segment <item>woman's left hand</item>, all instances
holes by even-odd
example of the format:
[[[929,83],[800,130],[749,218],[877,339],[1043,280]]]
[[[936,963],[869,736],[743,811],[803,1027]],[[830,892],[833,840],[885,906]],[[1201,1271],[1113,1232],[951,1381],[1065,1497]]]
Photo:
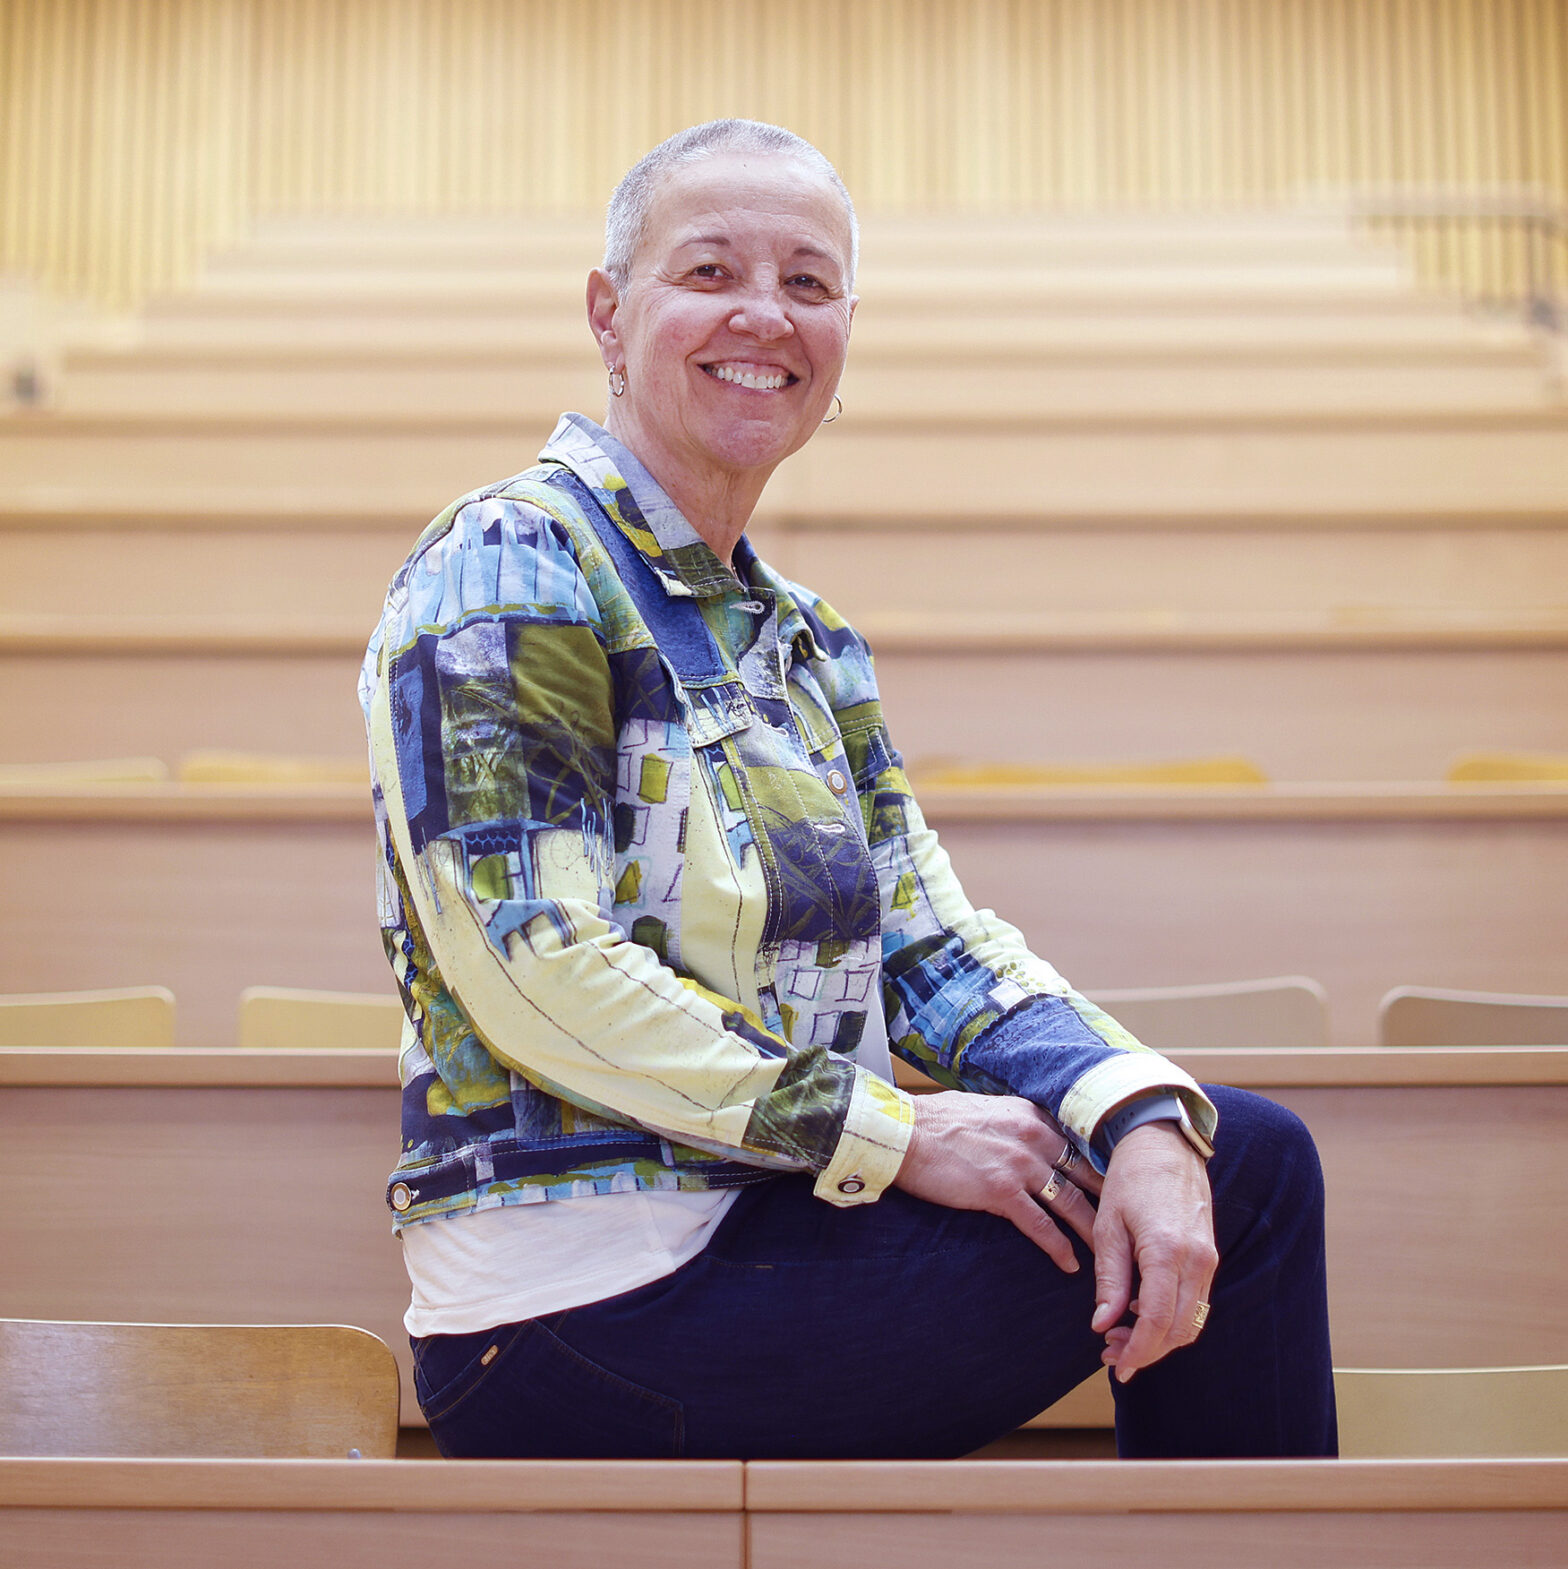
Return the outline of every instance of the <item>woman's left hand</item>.
[[[1095,1221],[1093,1242],[1097,1287],[1092,1329],[1106,1336],[1105,1361],[1120,1382],[1197,1338],[1207,1313],[1208,1294],[1218,1260],[1213,1231],[1211,1195],[1204,1163],[1173,1124],[1156,1121],[1131,1130],[1117,1145],[1109,1164]],[[1132,1327],[1120,1324],[1130,1307],[1137,1319]],[[1134,1272],[1138,1277],[1137,1300],[1132,1299]]]

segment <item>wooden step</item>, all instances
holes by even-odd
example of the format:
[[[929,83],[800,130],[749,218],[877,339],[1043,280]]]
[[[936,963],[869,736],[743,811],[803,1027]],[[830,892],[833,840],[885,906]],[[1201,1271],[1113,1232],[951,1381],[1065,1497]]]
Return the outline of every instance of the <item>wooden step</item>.
[[[917,648],[927,618],[937,616],[948,644],[963,636],[971,648],[1134,646],[1273,637],[1279,647],[1352,637],[1402,647],[1431,633],[1451,642],[1473,634],[1496,647],[1510,625],[1527,641],[1550,627],[1568,581],[1568,510],[1337,514],[1186,513],[1174,510],[1139,517],[1048,513],[1003,522],[978,518],[774,514],[754,522],[749,536],[766,561],[819,592],[887,649],[892,639]],[[292,628],[321,617],[333,637],[374,623],[388,584],[431,515],[391,500],[382,514],[287,497],[275,508],[246,508],[214,486],[207,504],[130,510],[120,497],[0,511],[0,615],[93,618],[285,618]]]
[[[1157,510],[1177,497],[1183,509],[1538,509],[1568,506],[1568,410],[1524,409],[1421,414],[1322,411],[1311,414],[1080,416],[969,422],[956,411],[939,419],[841,420],[781,467],[769,487],[769,510],[876,512],[888,515],[1028,516],[1042,507],[1120,513]],[[434,511],[454,496],[530,464],[549,431],[502,414],[488,420],[125,418],[39,414],[0,421],[0,501],[13,508],[116,505],[134,510],[166,497],[184,504],[303,505]]]
[[[853,417],[926,418],[938,407],[1004,419],[1066,412],[1140,415],[1162,411],[1237,413],[1260,411],[1515,408],[1547,400],[1552,383],[1532,349],[1483,345],[1450,361],[1429,353],[1364,355],[1348,363],[1325,356],[1300,364],[1291,356],[1215,356],[1197,352],[1036,363],[955,356],[878,360],[861,355],[844,377],[839,390]],[[344,365],[338,356],[317,355],[296,363],[213,359],[183,364],[164,355],[74,356],[55,388],[50,407],[59,412],[90,414],[287,414],[493,417],[501,411],[534,425],[567,408],[601,411],[608,399],[603,370],[585,341],[580,353],[554,361],[510,362],[497,358],[465,364],[446,353]]]
[[[1479,345],[1530,350],[1531,334],[1515,319],[1464,315],[1448,301],[1410,298],[1395,305],[1384,299],[1291,308],[1232,300],[1219,307],[1122,305],[1019,316],[1000,307],[989,314],[933,308],[914,313],[861,302],[852,332],[851,366],[874,356],[916,358],[929,354],[1051,361],[1065,354],[1138,354],[1148,352],[1289,353],[1311,358],[1395,351],[1408,354],[1466,352]],[[167,356],[264,358],[346,352],[376,360],[418,353],[455,356],[596,357],[581,300],[565,311],[471,310],[433,303],[411,312],[345,307],[330,315],[152,315],[124,328],[114,345]]]
[[[1335,1045],[1373,1043],[1378,999],[1392,985],[1406,983],[1547,994],[1568,992],[1561,933],[1568,925],[1568,788],[1301,783],[1234,789],[930,793],[928,811],[973,902],[999,910],[1075,983],[1087,991],[1281,973],[1312,973],[1328,988]],[[387,974],[375,925],[369,795],[359,787],[141,786],[0,790],[0,862],[20,896],[0,905],[0,990],[58,990],[158,982],[179,997],[181,1040],[227,1039],[238,991],[254,983],[336,990],[380,990]],[[114,942],[82,943],[83,910]]]
[[[932,307],[973,313],[1059,309],[1064,302],[1113,301],[1317,301],[1404,296],[1411,286],[1401,265],[1390,259],[1354,256],[1246,264],[1212,256],[1189,260],[1154,255],[1093,261],[1043,259],[1029,267],[911,265],[863,267],[854,287],[863,299],[907,312]],[[322,266],[298,270],[247,267],[237,263],[207,268],[191,290],[155,301],[149,312],[158,316],[299,309],[323,311],[392,303],[408,309],[427,303],[446,310],[458,305],[566,311],[582,307],[585,274],[563,266],[498,263],[493,257],[487,266],[349,269]]]
[[[1143,255],[1261,263],[1389,255],[1392,248],[1357,229],[1343,210],[1200,212],[1065,212],[1034,215],[963,213],[923,217],[861,214],[862,266],[891,269],[913,265],[972,265],[978,255],[992,265],[1031,268],[1069,258],[1084,261],[1122,261]],[[269,217],[256,220],[250,235],[209,265],[306,271],[321,267],[391,269],[486,267],[500,259],[525,260],[534,265],[597,265],[603,241],[602,219],[597,213],[579,218],[450,215],[435,219],[345,216]]]
[[[1327,1560],[1388,1569],[1411,1562],[1427,1569],[1461,1569],[1479,1555],[1521,1569],[1551,1563],[1568,1521],[1568,1462],[1520,1460],[1427,1462],[1442,1469],[1421,1474],[1418,1461],[1370,1462],[1237,1462],[977,1461],[918,1464],[755,1462],[747,1466],[749,1569],[787,1569],[806,1560],[822,1569],[856,1569],[881,1557],[910,1569],[1019,1569],[1039,1562],[1039,1542],[1049,1539],[1054,1553],[1133,1564],[1155,1556],[1175,1569],[1232,1569],[1267,1562],[1275,1569],[1315,1569]]]
[[[1256,615],[1282,632],[1292,616],[1321,617],[1325,626],[1374,633],[1383,617],[1392,625],[1435,616],[1457,630],[1465,612],[1498,621],[1565,601],[1568,578],[1568,509],[1515,514],[1442,512],[1398,514],[1247,515],[1187,506],[1185,497],[1167,497],[1164,515],[995,520],[954,508],[948,517],[799,516],[774,536],[769,559],[792,579],[808,584],[857,624],[872,617],[968,614],[993,619],[995,632],[1048,616],[1066,628],[1074,616],[1123,618],[1125,630],[1155,636],[1163,625],[1179,638],[1192,615],[1240,627]]]
[[[1115,762],[1242,751],[1274,779],[1439,780],[1458,751],[1484,749],[1568,750],[1568,621],[1543,619],[1528,636],[1518,624],[1464,629],[1446,640],[1440,623],[1404,628],[1407,641],[1361,637],[1353,631],[1292,642],[1264,631],[1224,638],[1195,624],[1186,637],[1078,636],[1009,645],[931,628],[923,640],[877,637],[877,672],[892,733],[916,780],[943,758],[959,762]],[[152,754],[170,763],[201,747],[362,759],[365,745],[355,683],[372,616],[357,625],[306,618],[202,621],[0,617],[0,685],[6,692],[0,762],[77,761],[101,756]]]

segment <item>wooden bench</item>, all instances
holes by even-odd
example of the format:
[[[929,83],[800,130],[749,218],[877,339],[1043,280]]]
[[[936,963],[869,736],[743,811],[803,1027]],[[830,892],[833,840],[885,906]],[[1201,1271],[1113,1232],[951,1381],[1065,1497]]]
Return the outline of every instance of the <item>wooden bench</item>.
[[[605,1569],[606,1565],[635,1563],[653,1569],[740,1569],[745,1561],[744,1478],[740,1462],[561,1462],[60,1460],[0,1460],[0,1532],[10,1562],[32,1569],[62,1569],[107,1557],[123,1569],[165,1569],[173,1563],[222,1564],[227,1569],[338,1569],[345,1564],[375,1564],[380,1569],[425,1569],[452,1556],[490,1563],[549,1565],[549,1569]]]
[[[0,1317],[213,1322],[344,1322],[368,1329],[392,1346],[402,1368],[404,1422],[418,1420],[401,1320],[409,1291],[382,1194],[398,1147],[399,1095],[392,1052],[234,1049],[145,1051],[0,1050],[0,1178],[8,1195],[6,1269],[0,1273]],[[1556,1360],[1568,1332],[1568,1259],[1539,1240],[1561,1235],[1568,1215],[1568,1049],[1172,1052],[1198,1078],[1258,1089],[1301,1114],[1318,1141],[1328,1181],[1330,1284],[1336,1359],[1350,1366],[1529,1364]]]
[[[1358,1569],[1469,1569],[1476,1561],[1543,1569],[1560,1563],[1568,1522],[1568,1460],[1481,1462],[970,1462],[913,1464],[753,1462],[745,1468],[751,1569],[787,1569],[806,1561],[821,1569],[855,1569],[879,1561],[914,1569],[1017,1569],[1050,1561],[1121,1565],[1154,1561],[1178,1569],[1320,1569],[1324,1563],[1354,1563]]]
[[[335,1569],[344,1562],[373,1562],[385,1569],[426,1569],[435,1554],[582,1569],[632,1561],[656,1569],[791,1569],[805,1560],[828,1569],[887,1562],[916,1569],[1032,1569],[1044,1559],[1119,1564],[1155,1559],[1176,1569],[1314,1569],[1329,1560],[1370,1569],[1470,1569],[1479,1561],[1505,1569],[1556,1569],[1568,1520],[1568,1461],[997,1463],[572,1462],[0,1460],[0,1529],[21,1563],[61,1567],[106,1554],[125,1569],[162,1569],[171,1562],[220,1562],[235,1569]]]

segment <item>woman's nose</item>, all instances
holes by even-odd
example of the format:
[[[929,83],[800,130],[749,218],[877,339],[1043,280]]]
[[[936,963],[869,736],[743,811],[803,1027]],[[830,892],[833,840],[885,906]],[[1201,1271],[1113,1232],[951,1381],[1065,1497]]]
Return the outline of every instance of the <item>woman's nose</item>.
[[[793,333],[793,325],[780,293],[770,288],[758,287],[745,292],[731,318],[731,329],[764,340],[775,340]]]

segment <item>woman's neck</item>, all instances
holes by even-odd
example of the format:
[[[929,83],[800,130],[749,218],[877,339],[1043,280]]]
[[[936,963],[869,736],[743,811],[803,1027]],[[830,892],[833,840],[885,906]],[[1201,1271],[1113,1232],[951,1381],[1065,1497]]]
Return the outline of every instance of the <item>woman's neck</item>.
[[[728,471],[713,466],[699,473],[658,451],[647,450],[652,444],[616,416],[620,411],[612,405],[605,422],[605,429],[637,457],[689,523],[726,566],[733,568],[733,552],[747,525],[774,466]]]

